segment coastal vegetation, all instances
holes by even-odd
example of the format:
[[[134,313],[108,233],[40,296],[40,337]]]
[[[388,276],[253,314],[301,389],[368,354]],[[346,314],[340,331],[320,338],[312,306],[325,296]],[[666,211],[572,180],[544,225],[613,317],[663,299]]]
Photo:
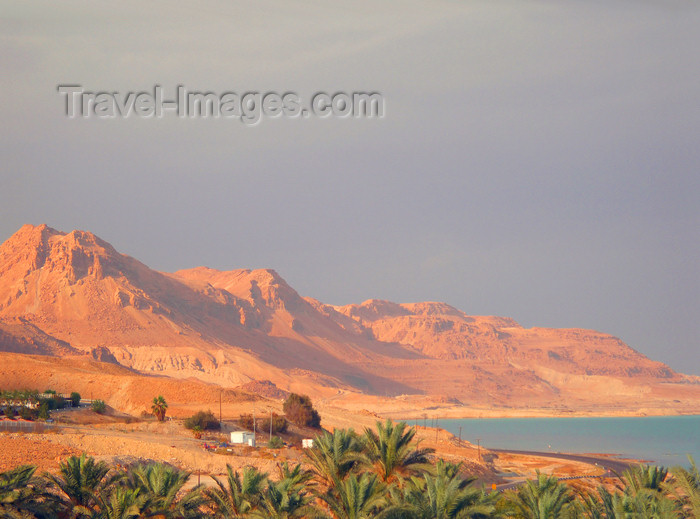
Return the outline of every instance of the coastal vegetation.
[[[252,431],[254,430],[264,432],[271,431],[272,434],[283,433],[287,431],[288,427],[288,423],[286,418],[275,413],[272,413],[272,416],[264,416],[256,418],[251,414],[241,414],[238,421],[239,425],[245,429]]]
[[[92,401],[91,408],[93,411],[99,414],[104,414],[106,411],[106,404],[103,400],[97,399]]]
[[[152,413],[157,419],[158,421],[163,422],[165,419],[168,406],[167,402],[162,395],[153,398],[152,407],[151,406]]]
[[[23,420],[31,421],[39,419],[46,420],[50,418],[50,411],[61,409],[71,406],[75,407],[79,406],[81,397],[79,393],[75,392],[71,393],[70,397],[66,398],[60,395],[54,390],[48,389],[41,393],[37,390],[23,389],[25,390],[0,390],[0,415],[10,419],[19,418]]]
[[[85,455],[73,456],[62,462],[56,474],[36,475],[36,467],[24,465],[0,474],[0,518],[84,518],[99,519],[152,517],[180,519],[206,517],[237,518],[275,518],[322,517],[337,519],[427,519],[470,518],[573,519],[700,518],[700,472],[691,459],[691,467],[670,469],[644,465],[634,466],[616,479],[614,485],[601,486],[593,491],[570,486],[544,473],[512,490],[487,492],[461,465],[438,460],[431,449],[421,448],[414,440],[414,431],[405,424],[387,421],[359,434],[350,429],[323,432],[316,437],[313,448],[305,450],[306,459],[304,464],[279,463],[275,475],[248,466],[237,472],[229,466],[225,478],[213,477],[210,485],[186,485],[192,474],[164,463],[138,463],[128,466],[110,466]]]
[[[319,414],[313,407],[311,400],[308,396],[291,393],[285,401],[283,405],[283,411],[287,420],[297,425],[302,426],[316,428],[320,428],[321,419]]]
[[[194,430],[198,428],[199,431],[210,430],[219,430],[221,426],[219,421],[210,410],[206,411],[199,411],[184,421],[184,426],[188,429]]]

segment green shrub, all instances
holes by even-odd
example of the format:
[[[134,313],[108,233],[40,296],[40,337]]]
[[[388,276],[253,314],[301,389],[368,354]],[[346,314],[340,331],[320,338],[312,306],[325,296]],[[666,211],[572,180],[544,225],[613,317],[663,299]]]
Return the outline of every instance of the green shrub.
[[[104,401],[98,399],[92,401],[92,410],[97,413],[100,414],[104,414],[106,411],[106,405]]]
[[[220,423],[210,410],[208,411],[199,411],[194,415],[186,419],[184,423],[185,427],[194,431],[197,426],[200,431],[207,430],[220,430]]]
[[[283,410],[288,420],[298,425],[316,428],[320,428],[320,417],[317,411],[313,407],[310,398],[305,395],[299,395],[295,393],[291,393],[283,405]]]
[[[268,443],[268,448],[274,449],[278,449],[284,447],[284,443],[282,439],[280,437],[276,436],[272,436]]]
[[[50,410],[62,409],[66,407],[66,401],[64,398],[54,394],[54,395],[47,399],[41,399],[40,402],[46,402]]]
[[[286,418],[273,413],[272,418],[272,434],[287,432],[288,422]],[[260,417],[256,417],[255,424],[256,430],[262,433],[269,432],[270,430],[270,415]],[[253,416],[252,414],[241,414],[239,418],[239,424],[243,429],[253,430],[254,425]]]
[[[33,411],[27,407],[21,407],[19,411],[19,416],[22,420],[26,420],[29,421],[34,419],[35,415]]]
[[[7,418],[12,419],[16,416],[16,413],[13,407],[9,406],[8,406],[4,409],[4,413]]]
[[[81,398],[80,394],[76,392],[72,392],[70,395],[70,399],[73,406],[75,407],[79,406]]]
[[[47,402],[42,402],[42,403],[39,408],[38,418],[44,420],[48,420],[50,417],[50,413]]]

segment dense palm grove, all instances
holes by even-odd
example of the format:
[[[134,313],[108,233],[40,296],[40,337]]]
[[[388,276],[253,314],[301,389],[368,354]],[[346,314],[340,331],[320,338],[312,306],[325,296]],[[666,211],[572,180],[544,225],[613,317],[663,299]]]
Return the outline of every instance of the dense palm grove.
[[[474,479],[463,475],[461,466],[433,459],[432,450],[420,448],[414,441],[415,430],[407,427],[405,423],[393,424],[388,421],[359,435],[350,430],[337,430],[316,437],[314,448],[306,450],[309,469],[282,463],[274,479],[252,467],[245,468],[239,473],[229,467],[226,479],[214,478],[214,485],[185,486],[191,474],[162,463],[139,464],[126,469],[110,467],[87,456],[71,457],[61,464],[57,474],[36,475],[34,466],[21,466],[0,475],[0,518],[74,518],[117,519],[156,517],[161,519],[207,517],[240,518],[273,518],[324,517],[339,519],[385,518],[429,519],[506,517],[539,519],[550,518],[700,518],[700,473],[693,463],[690,471],[679,467],[670,472],[658,467],[637,466],[620,477],[617,490],[611,491],[603,487],[594,492],[576,491],[552,477],[541,474],[516,489],[501,493],[488,492],[476,485]]]

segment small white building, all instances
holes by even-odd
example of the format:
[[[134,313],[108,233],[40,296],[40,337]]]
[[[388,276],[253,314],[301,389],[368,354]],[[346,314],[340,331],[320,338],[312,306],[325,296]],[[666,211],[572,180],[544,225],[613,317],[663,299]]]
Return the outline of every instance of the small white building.
[[[312,439],[302,439],[302,448],[313,448],[314,446],[314,440]]]
[[[254,447],[255,445],[255,434],[251,432],[245,431],[234,431],[230,433],[231,439],[231,444],[241,444],[248,445]]]

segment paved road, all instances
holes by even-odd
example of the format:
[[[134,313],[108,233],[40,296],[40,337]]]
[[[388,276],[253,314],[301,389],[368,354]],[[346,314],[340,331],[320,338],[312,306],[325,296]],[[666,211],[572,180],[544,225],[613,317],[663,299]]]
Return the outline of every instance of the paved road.
[[[489,451],[497,453],[501,452],[503,453],[529,455],[534,456],[569,460],[587,463],[591,465],[597,464],[605,469],[621,475],[626,470],[633,464],[610,458],[572,454],[557,453],[547,452],[525,451],[498,449],[490,448]],[[497,486],[498,491],[514,488],[525,482],[523,481],[510,483]]]

